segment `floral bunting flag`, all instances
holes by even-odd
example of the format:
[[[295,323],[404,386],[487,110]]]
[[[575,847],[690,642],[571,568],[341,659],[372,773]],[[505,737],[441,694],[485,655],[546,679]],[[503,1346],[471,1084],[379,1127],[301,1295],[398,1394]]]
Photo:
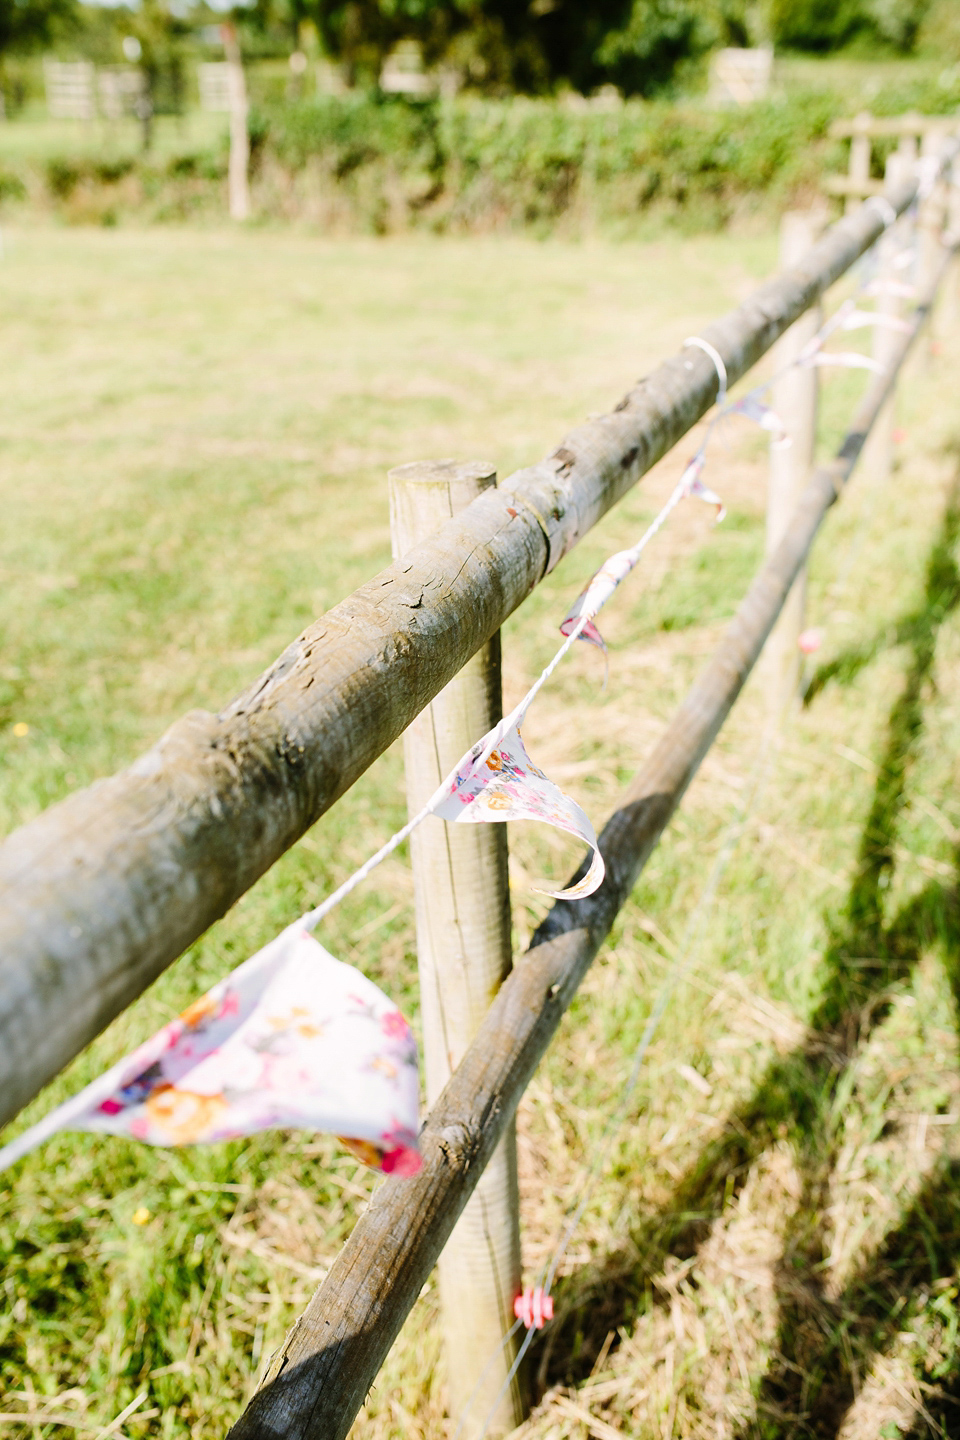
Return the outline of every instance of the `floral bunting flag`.
[[[847,331],[870,327],[885,328],[907,334],[912,328],[907,320],[897,315],[880,312],[852,309],[844,314],[839,326],[840,329]]]
[[[118,1064],[0,1151],[0,1171],[59,1130],[84,1130],[126,1135],[157,1147],[216,1142],[277,1128],[332,1132],[365,1163],[387,1173],[410,1176],[419,1170],[417,1052],[407,1021],[389,999],[357,969],[337,961],[299,924],[290,927]]]
[[[752,391],[730,406],[730,413],[742,415],[773,435],[777,442],[789,444],[789,440],[782,420],[775,410],[761,399],[758,392]]]
[[[618,552],[606,560],[581,593],[560,625],[560,632],[567,637],[572,633],[581,617],[586,616],[586,621],[580,631],[579,637],[597,646],[606,653],[607,646],[593,620],[624,578],[630,573],[636,563],[636,558],[632,550]]]
[[[510,820],[536,820],[563,830],[586,842],[593,852],[589,869],[582,879],[563,891],[541,889],[537,892],[559,899],[570,900],[592,894],[602,884],[605,869],[593,826],[582,808],[561,791],[530,759],[522,741],[519,728],[522,718],[516,712],[474,747],[450,784],[446,798],[433,809],[438,818],[457,823],[503,822]]]
[[[811,352],[796,363],[805,368],[837,366],[845,368],[869,370],[879,374],[885,373],[885,366],[875,359],[857,352],[827,352],[818,350]]]
[[[680,485],[683,495],[701,500],[716,507],[716,523],[720,523],[724,518],[726,513],[724,503],[716,493],[704,485],[701,478],[706,460],[705,449],[701,450],[689,463],[681,479]]]
[[[916,289],[912,284],[886,277],[878,277],[869,281],[863,288],[862,294],[867,297],[875,297],[886,295],[906,299],[914,298],[916,294]]]

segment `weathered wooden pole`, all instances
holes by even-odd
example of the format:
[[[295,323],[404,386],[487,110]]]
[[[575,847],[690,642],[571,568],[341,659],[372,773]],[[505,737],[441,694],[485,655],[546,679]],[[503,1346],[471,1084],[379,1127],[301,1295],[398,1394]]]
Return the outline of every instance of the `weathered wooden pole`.
[[[845,204],[845,214],[849,214],[858,208],[866,191],[866,187],[870,179],[871,157],[871,129],[874,117],[868,112],[860,112],[854,119],[850,145],[849,172],[850,185]]]
[[[180,719],[134,764],[53,806],[0,842],[0,1124],[4,1123],[238,899],[356,780],[585,534],[716,401],[718,373],[708,355],[687,347],[640,380],[611,411],[570,431],[548,456],[485,493],[401,562],[395,562],[309,626],[268,668],[216,715],[197,709]],[[876,241],[884,226],[877,207],[866,205],[833,227],[799,267],[768,282],[733,312],[700,331],[720,352],[732,384]],[[886,196],[897,213],[913,202],[915,182]]]
[[[951,240],[960,233],[960,162],[955,158],[947,168],[946,177],[945,219],[947,235]],[[958,314],[960,310],[960,265],[954,262],[950,276],[944,286],[943,321],[945,328],[951,330],[956,327]]]
[[[877,279],[882,288],[876,299],[876,309],[881,315],[895,317],[901,314],[904,303],[895,291],[907,278],[896,262],[911,238],[912,221],[905,216],[888,230],[878,245]],[[864,457],[864,468],[878,484],[885,484],[893,472],[896,405],[896,387],[894,383],[874,426]],[[886,189],[906,179],[915,166],[915,141],[913,136],[901,137],[901,148],[889,155],[885,169]],[[873,330],[872,355],[882,365],[888,365],[898,346],[898,332],[886,326],[878,325]],[[913,143],[913,158],[902,149],[905,140]]]
[[[242,58],[236,31],[233,23],[225,23],[221,28],[227,66],[230,144],[228,170],[229,211],[231,219],[239,221],[247,220],[250,212],[248,175],[250,154],[248,124],[248,104]]]
[[[782,541],[758,572],[715,652],[599,835],[607,873],[600,889],[584,900],[558,902],[539,927],[524,958],[503,984],[476,1038],[425,1123],[421,1135],[424,1169],[409,1181],[388,1177],[375,1193],[321,1285],[279,1349],[248,1406],[229,1434],[229,1440],[344,1440],[377,1373],[574,994],[749,676],[827,512],[840,496],[893,377],[875,375],[833,460],[814,469]],[[895,365],[899,366],[925,319],[932,296],[922,297],[908,334],[898,335]]]
[[[775,381],[772,390],[772,405],[783,423],[785,436],[771,439],[766,522],[766,554],[775,551],[790,521],[814,463],[817,433],[818,377],[816,368],[799,368],[793,363],[822,324],[822,306],[814,305],[780,338],[772,352]],[[798,687],[802,657],[797,644],[805,621],[806,571],[804,567],[799,574],[766,648],[764,665],[771,717],[775,722],[781,716]],[[814,245],[825,222],[821,211],[787,211],[782,218],[780,232],[780,270],[793,268]]]
[[[937,273],[943,250],[943,235],[947,210],[947,189],[946,176],[941,174],[926,197],[920,203],[917,224],[917,285],[921,293],[929,288],[933,276]],[[933,164],[945,140],[941,132],[928,128],[923,134],[921,148],[921,160],[927,164]],[[934,309],[927,332],[925,345],[918,348],[920,366],[928,365],[937,336],[939,313],[939,303]]]
[[[468,1048],[512,964],[506,826],[497,824],[465,825],[434,820],[419,827],[411,837],[427,1102],[432,1107]],[[501,1343],[513,1323],[513,1302],[521,1283],[518,1186],[515,1128],[512,1120],[439,1260],[439,1278],[451,1417],[458,1418],[470,1402],[464,1436],[478,1435],[502,1389],[516,1352],[516,1342]],[[463,754],[502,717],[500,637],[497,631],[412,723],[403,737],[409,813],[417,813]],[[495,470],[485,464],[446,461],[405,464],[389,473],[393,557],[398,560],[496,482]],[[501,1397],[491,1421],[491,1434],[507,1433],[523,1421],[526,1406],[518,1377]]]

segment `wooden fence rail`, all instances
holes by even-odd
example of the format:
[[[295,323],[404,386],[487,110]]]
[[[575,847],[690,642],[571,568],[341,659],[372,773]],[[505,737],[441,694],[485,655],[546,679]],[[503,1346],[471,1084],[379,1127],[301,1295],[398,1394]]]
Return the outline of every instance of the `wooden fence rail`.
[[[257,1394],[228,1437],[233,1440],[343,1440],[388,1352],[507,1125],[564,1012],[747,679],[807,557],[820,525],[850,476],[867,437],[926,318],[952,252],[947,252],[905,335],[898,336],[888,371],[872,381],[834,461],[815,470],[778,545],[756,576],[717,650],[604,828],[599,843],[608,869],[602,887],[588,899],[556,904],[536,932],[527,953],[504,982],[475,1039],[429,1115],[421,1135],[424,1167],[414,1180],[388,1180],[378,1189],[315,1295],[274,1358]]]
[[[865,197],[884,193],[885,181],[871,175],[873,140],[896,138],[899,142],[899,153],[907,161],[915,160],[918,140],[938,142],[956,128],[956,116],[926,115],[913,112],[893,117],[877,117],[867,111],[853,117],[834,121],[829,128],[830,138],[851,140],[847,175],[827,175],[823,181],[823,188],[829,195],[845,197],[848,213]]]
[[[331,806],[405,729],[570,549],[703,415],[718,394],[714,364],[701,350],[686,348],[632,388],[613,412],[573,430],[547,459],[506,479],[308,628],[253,685],[218,715],[194,710],[129,768],[67,798],[0,844],[0,1125],[4,1124],[219,917]],[[802,262],[761,287],[750,300],[702,332],[723,358],[731,383],[745,374],[782,334],[876,241],[883,229],[882,207],[867,205],[834,226]],[[901,214],[918,194],[912,178],[887,192],[887,203]]]

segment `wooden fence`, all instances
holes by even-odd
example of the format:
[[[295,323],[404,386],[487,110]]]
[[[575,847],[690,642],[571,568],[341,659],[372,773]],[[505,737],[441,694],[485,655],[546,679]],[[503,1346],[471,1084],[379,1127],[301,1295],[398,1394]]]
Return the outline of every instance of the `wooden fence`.
[[[192,711],[131,767],[74,795],[13,834],[0,847],[0,1124],[5,1123],[236,900],[303,834],[495,635],[503,621],[592,526],[713,405],[719,381],[713,359],[687,346],[633,388],[613,411],[573,431],[547,459],[484,493],[305,631],[254,684],[218,715]],[[601,833],[608,877],[596,895],[553,907],[520,964],[506,979],[424,1124],[420,1176],[383,1183],[230,1436],[235,1440],[284,1436],[328,1440],[346,1435],[376,1373],[512,1117],[517,1103],[571,998],[752,669],[804,563],[822,518],[841,492],[930,308],[957,238],[954,206],[950,244],[941,243],[948,198],[942,179],[960,150],[954,139],[941,146],[941,179],[924,198],[926,234],[937,234],[937,248],[926,247],[921,296],[907,333],[896,336],[833,462],[814,471],[711,661]],[[730,315],[703,330],[734,383],[793,326],[919,196],[916,176],[900,176],[879,201],[864,204]]]

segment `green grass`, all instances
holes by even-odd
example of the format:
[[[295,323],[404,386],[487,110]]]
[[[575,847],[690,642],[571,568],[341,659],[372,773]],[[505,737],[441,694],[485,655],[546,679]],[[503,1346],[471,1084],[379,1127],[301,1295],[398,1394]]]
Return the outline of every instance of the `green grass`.
[[[139,155],[142,145],[142,128],[137,120],[102,121],[53,120],[42,114],[31,114],[0,126],[0,163],[15,163],[21,161],[46,161],[54,157],[118,157]],[[152,151],[159,160],[192,148],[211,147],[225,143],[227,120],[225,116],[192,111],[182,117],[156,116],[153,123]]]
[[[809,702],[765,761],[763,688],[750,686],[584,986],[521,1110],[524,1251],[531,1273],[552,1247],[727,826],[752,796],[689,979],[678,991],[648,1058],[634,1111],[560,1273],[558,1322],[533,1353],[544,1397],[530,1436],[586,1434],[564,1405],[572,1400],[630,1436],[825,1435],[846,1415],[844,1437],[918,1426],[957,1382],[958,1166],[956,784],[960,713],[955,422],[950,409],[960,345],[944,321],[942,354],[904,389],[902,464],[890,487],[873,494],[864,475],[830,520],[812,566],[810,620],[832,615]],[[5,232],[0,572],[0,831],[130,760],[188,707],[220,708],[308,622],[373,573],[389,557],[385,469],[402,461],[446,454],[492,458],[502,476],[543,454],[586,413],[609,409],[630,382],[749,291],[774,262],[773,237],[677,239],[642,245],[412,239],[344,243],[265,233],[19,229]],[[146,1389],[127,1435],[220,1436],[351,1226],[373,1182],[326,1137],[269,1135],[210,1149],[158,1152],[106,1137],[61,1136],[0,1181],[2,1410],[38,1407],[97,1429]],[[525,730],[531,753],[601,822],[696,674],[762,552],[764,460],[755,432],[732,429],[711,448],[707,480],[726,497],[730,518],[716,531],[707,506],[684,508],[603,617],[612,677],[586,646],[562,668]],[[118,1057],[350,872],[404,816],[398,747],[28,1110],[26,1124]],[[514,701],[555,647],[557,621],[601,556],[635,537],[679,474],[693,440],[659,466],[529,600],[505,630],[505,698]],[[332,916],[321,937],[417,1013],[411,881],[401,854]],[[360,1420],[360,1435],[444,1435],[444,1379],[433,1286],[418,1304]],[[577,851],[551,833],[520,825],[510,834],[518,944],[544,912],[525,877],[566,878]],[[858,389],[856,376],[825,376],[825,423],[832,434]],[[858,558],[841,599],[826,594],[856,540]],[[22,1434],[67,1435],[41,1414]],[[809,1410],[804,1430],[782,1417]]]

